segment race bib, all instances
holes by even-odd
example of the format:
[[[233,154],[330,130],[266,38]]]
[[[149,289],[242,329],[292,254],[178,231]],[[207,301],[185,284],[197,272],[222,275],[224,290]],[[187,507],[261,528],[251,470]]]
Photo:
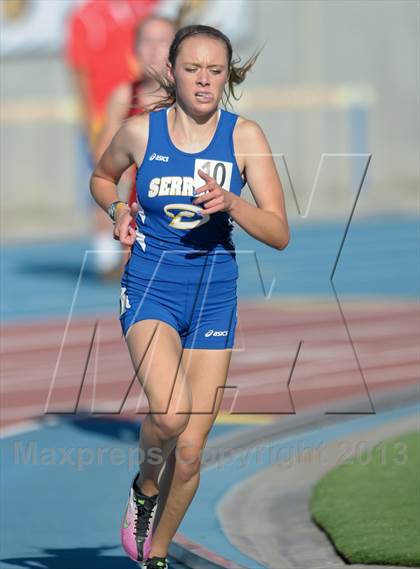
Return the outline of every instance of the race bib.
[[[206,184],[206,182],[198,173],[199,168],[216,180],[219,185],[226,191],[230,191],[230,187],[232,174],[232,163],[215,160],[201,159],[196,159],[194,167],[194,188],[197,189]]]

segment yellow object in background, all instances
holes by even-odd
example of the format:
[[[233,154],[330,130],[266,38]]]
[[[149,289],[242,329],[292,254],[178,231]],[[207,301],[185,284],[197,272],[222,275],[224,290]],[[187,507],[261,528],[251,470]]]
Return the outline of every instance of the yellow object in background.
[[[5,19],[9,21],[13,21],[18,20],[24,16],[29,6],[29,0],[2,0],[1,5],[2,15]]]

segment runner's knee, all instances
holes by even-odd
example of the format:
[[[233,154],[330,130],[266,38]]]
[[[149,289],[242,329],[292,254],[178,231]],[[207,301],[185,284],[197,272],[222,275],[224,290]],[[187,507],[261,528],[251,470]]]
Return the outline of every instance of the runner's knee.
[[[175,473],[182,481],[187,482],[200,471],[201,462],[203,450],[205,445],[205,441],[192,441],[182,440],[182,435],[177,443],[175,451],[176,460],[175,469]]]
[[[158,413],[151,413],[153,423],[158,431],[159,437],[164,440],[172,438],[182,433],[188,424],[189,416],[188,414],[159,413]]]

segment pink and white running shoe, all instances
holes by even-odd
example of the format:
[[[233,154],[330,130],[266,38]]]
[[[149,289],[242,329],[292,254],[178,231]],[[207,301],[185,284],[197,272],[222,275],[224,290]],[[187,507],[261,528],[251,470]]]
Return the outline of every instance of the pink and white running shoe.
[[[138,491],[135,483],[139,474],[136,474],[131,485],[129,496],[120,533],[122,546],[130,558],[134,561],[143,561],[147,559],[151,549],[151,545],[153,521],[156,510],[158,495],[149,497]]]

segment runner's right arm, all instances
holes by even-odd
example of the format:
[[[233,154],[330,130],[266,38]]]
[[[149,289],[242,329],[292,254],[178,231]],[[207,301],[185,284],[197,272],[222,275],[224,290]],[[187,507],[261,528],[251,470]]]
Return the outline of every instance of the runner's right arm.
[[[134,163],[140,164],[143,159],[147,143],[148,129],[148,115],[141,115],[126,120],[114,136],[110,144],[103,154],[94,170],[90,180],[90,187],[91,195],[101,208],[107,212],[111,203],[119,199],[117,185],[124,171]],[[131,209],[127,206],[122,206],[118,208],[116,216],[116,223],[114,227],[114,237],[126,245],[133,245],[135,238],[134,228],[129,227],[130,222],[138,209],[138,205],[134,203]]]

